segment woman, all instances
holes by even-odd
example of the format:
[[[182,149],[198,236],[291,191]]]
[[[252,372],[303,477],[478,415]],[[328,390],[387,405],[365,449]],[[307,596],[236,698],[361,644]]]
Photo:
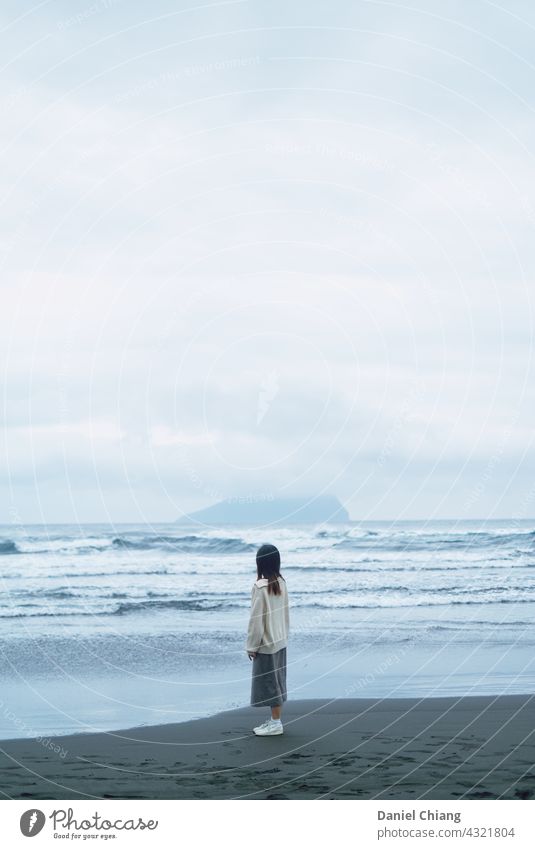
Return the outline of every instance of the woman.
[[[269,706],[271,710],[271,718],[253,729],[256,736],[270,736],[281,735],[283,731],[281,716],[283,702],[287,700],[286,683],[286,649],[289,630],[289,615],[288,598],[285,580],[280,573],[280,553],[274,545],[262,545],[256,554],[257,572],[257,579],[252,589],[251,608],[246,647],[249,658],[253,661],[251,697],[251,705],[256,706]]]

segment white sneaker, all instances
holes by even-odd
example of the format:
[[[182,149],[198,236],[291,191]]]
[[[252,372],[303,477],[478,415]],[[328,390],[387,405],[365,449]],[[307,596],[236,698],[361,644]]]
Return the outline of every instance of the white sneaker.
[[[258,726],[253,729],[255,735],[260,736],[274,736],[283,734],[283,726],[281,720],[275,720],[271,719],[261,724],[263,725]]]

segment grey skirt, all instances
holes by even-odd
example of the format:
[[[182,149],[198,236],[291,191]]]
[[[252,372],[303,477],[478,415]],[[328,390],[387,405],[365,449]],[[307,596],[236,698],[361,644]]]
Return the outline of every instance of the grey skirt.
[[[286,681],[286,647],[273,654],[258,653],[253,660],[251,695],[251,706],[279,706],[287,700]]]

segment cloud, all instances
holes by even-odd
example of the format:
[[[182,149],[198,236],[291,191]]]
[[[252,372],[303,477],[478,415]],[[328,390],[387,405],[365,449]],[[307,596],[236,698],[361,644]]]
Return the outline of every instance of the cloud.
[[[12,29],[9,75],[4,76],[2,146],[9,161],[0,245],[3,304],[0,322],[6,428],[3,479],[30,517],[42,516],[31,481],[58,522],[78,504],[86,518],[148,514],[165,519],[223,496],[262,491],[335,491],[357,512],[388,517],[410,509],[410,515],[456,515],[494,456],[500,457],[482,496],[470,505],[475,516],[497,507],[512,512],[524,489],[526,457],[532,456],[533,223],[535,219],[529,140],[532,93],[525,82],[530,67],[525,35],[534,22],[531,7],[486,10],[483,19],[473,7],[432,4],[410,10],[400,4],[339,4],[337,24],[326,20],[323,4],[263,9],[243,3],[169,13],[157,4],[146,22],[138,11],[114,3],[38,8]]]

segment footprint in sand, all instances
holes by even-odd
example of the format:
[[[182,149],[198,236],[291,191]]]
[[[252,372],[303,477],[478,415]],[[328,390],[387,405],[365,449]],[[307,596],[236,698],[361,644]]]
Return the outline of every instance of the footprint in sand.
[[[515,791],[515,797],[522,799],[530,799],[534,798],[534,790],[527,788],[523,789],[518,787]]]
[[[305,754],[299,753],[291,753],[285,757],[284,762],[285,762],[289,760],[294,760],[304,758],[309,758],[313,756]]]

